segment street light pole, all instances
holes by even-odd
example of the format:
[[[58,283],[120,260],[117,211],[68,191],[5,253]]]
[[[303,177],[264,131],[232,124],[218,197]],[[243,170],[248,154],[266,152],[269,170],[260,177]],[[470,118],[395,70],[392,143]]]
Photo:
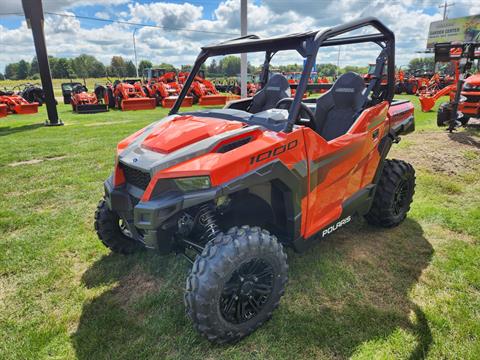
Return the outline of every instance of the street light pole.
[[[136,76],[138,79],[139,75],[138,71],[137,56],[136,47],[135,34],[138,28],[135,28],[133,32],[133,42],[134,56],[136,72]]]
[[[241,97],[243,98],[247,97],[247,54],[242,52],[241,57]],[[241,7],[240,11],[241,21],[241,36],[247,36],[247,0],[241,0]]]

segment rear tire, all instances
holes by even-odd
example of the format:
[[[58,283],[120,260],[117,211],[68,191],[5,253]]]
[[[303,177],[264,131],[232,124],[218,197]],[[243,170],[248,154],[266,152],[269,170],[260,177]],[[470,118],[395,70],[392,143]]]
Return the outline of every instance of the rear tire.
[[[366,221],[373,225],[389,228],[399,225],[405,218],[410,208],[414,193],[415,183],[415,172],[413,167],[409,163],[399,160],[385,160],[385,164],[382,173],[375,195],[371,209],[365,216]]]
[[[104,199],[102,199],[99,203],[96,209],[94,226],[99,238],[105,246],[114,252],[124,254],[131,254],[144,248],[141,244],[125,234],[125,230],[121,229],[119,216],[115,213],[109,210]]]
[[[198,332],[210,341],[217,343],[224,343],[237,341],[253,332],[272,316],[273,310],[278,307],[280,299],[284,293],[284,289],[287,282],[287,257],[276,237],[257,227],[244,226],[240,228],[234,227],[225,234],[221,234],[207,244],[201,255],[197,256],[186,284],[185,301],[186,311]]]

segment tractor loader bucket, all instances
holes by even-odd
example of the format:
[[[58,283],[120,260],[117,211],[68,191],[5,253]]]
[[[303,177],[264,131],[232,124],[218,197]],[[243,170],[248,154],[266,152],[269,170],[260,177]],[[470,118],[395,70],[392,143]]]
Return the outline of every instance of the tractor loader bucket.
[[[429,96],[430,95],[422,95],[418,98],[421,104],[421,108],[423,112],[427,112],[431,110],[435,105],[436,102],[440,97],[448,95],[450,92],[455,90],[456,84],[452,84],[452,85],[447,86],[442,89],[438,91],[434,94]]]
[[[7,105],[3,104],[0,104],[0,117],[4,117],[8,115],[8,109]]]
[[[434,107],[435,103],[435,99],[432,97],[428,97],[420,96],[419,99],[421,106],[421,108],[423,112],[427,112],[431,110]]]
[[[128,99],[124,99],[121,103],[121,107],[123,111],[136,110],[142,110],[155,109],[156,107],[156,99],[152,98],[130,98]]]
[[[103,112],[107,112],[109,107],[105,104],[80,104],[76,106],[76,110],[75,111],[79,114],[87,114]]]
[[[241,96],[239,95],[232,94],[228,94],[226,100],[227,102],[232,101],[233,101],[241,99]]]
[[[225,95],[205,95],[199,98],[199,105],[225,105],[227,100],[227,96]]]
[[[30,114],[37,113],[38,111],[38,103],[34,102],[35,103],[24,103],[15,105],[13,108],[14,113],[19,114]]]
[[[167,108],[172,108],[176,101],[178,97],[179,96],[169,96],[163,99],[162,100],[162,107]],[[181,107],[191,107],[193,104],[193,98],[190,96],[186,96],[182,102]]]

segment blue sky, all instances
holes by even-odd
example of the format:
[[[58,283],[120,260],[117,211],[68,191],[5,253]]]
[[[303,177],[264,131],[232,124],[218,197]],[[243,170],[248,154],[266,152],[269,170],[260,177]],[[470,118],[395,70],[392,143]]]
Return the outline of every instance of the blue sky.
[[[144,0],[131,1],[125,0],[43,0],[45,11],[65,14],[104,18],[157,25],[168,28],[186,28],[204,32],[178,31],[169,31],[151,28],[139,28],[136,34],[139,59],[148,59],[155,63],[168,62],[177,65],[192,63],[201,45],[223,40],[239,32],[239,0],[194,0],[186,1],[172,0],[166,1]],[[429,23],[442,18],[441,0],[249,0],[249,32],[265,36],[277,35],[314,29],[335,25],[363,16],[377,16],[395,31],[397,39],[397,64],[404,64],[424,49]],[[134,27],[46,14],[46,33],[48,50],[50,55],[72,57],[85,53],[94,55],[106,64],[113,55],[120,55],[128,59],[133,59],[132,34]],[[0,45],[3,50],[0,54],[0,73],[7,63],[32,58],[34,54],[33,43],[30,31],[26,29],[23,16],[6,16],[1,13],[21,12],[21,0],[2,0],[0,4]],[[377,52],[352,47],[341,51],[341,65],[363,65],[373,60]],[[480,13],[480,1],[454,0],[455,6],[449,9],[449,17],[467,16]],[[302,62],[295,54],[283,54],[276,59],[279,63]],[[338,51],[334,49],[321,55],[320,62],[336,62]],[[254,63],[260,63],[260,57],[252,56],[248,59]]]

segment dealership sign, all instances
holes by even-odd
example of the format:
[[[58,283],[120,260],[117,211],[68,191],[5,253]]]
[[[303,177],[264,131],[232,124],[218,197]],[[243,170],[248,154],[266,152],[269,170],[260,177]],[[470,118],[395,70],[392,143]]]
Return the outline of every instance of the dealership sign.
[[[427,48],[433,48],[435,43],[458,41],[462,42],[469,41],[480,41],[480,15],[475,15],[473,16],[464,17],[432,22],[430,25],[427,43]]]

